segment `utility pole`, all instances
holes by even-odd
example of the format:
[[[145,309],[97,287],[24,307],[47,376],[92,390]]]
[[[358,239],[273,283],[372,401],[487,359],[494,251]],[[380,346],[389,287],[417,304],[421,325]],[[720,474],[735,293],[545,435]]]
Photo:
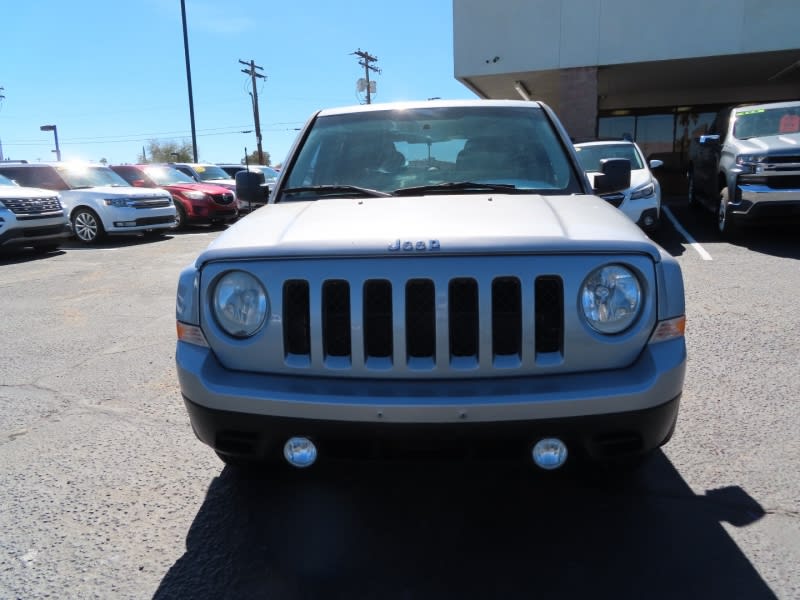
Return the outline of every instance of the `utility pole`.
[[[363,66],[365,70],[366,88],[366,103],[371,104],[370,73],[370,71],[381,73],[381,69],[372,65],[373,62],[377,62],[378,58],[371,55],[367,52],[359,49],[358,50],[350,54],[358,56],[361,60],[359,60],[359,65]]]
[[[251,98],[253,109],[255,129],[257,141],[257,148],[259,164],[264,164],[264,162],[260,124],[258,102],[256,78],[267,79],[264,75],[256,71],[264,69],[262,67],[255,65],[254,60],[246,61],[239,60],[240,64],[248,66],[248,69],[241,69],[242,72],[248,74],[251,78],[252,89]]]

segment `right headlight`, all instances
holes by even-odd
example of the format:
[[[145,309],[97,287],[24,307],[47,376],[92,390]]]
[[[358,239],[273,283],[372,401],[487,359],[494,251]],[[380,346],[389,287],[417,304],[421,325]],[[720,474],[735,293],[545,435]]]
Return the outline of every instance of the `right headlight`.
[[[635,200],[649,197],[653,195],[655,191],[654,184],[650,183],[644,186],[633,191],[631,195],[631,200]]]
[[[606,265],[591,272],[584,281],[580,293],[580,302],[584,316],[589,325],[599,333],[608,334],[620,333],[632,325],[642,310],[642,290],[637,277],[631,270],[620,265]]]
[[[251,337],[261,329],[267,318],[269,311],[269,301],[265,290],[258,280],[253,276],[243,271],[230,271],[221,277],[215,284],[212,299],[212,310],[215,318],[222,329],[231,336],[239,338]]]
[[[205,199],[206,195],[204,192],[194,190],[184,192],[184,195],[188,198],[194,200],[201,200]]]

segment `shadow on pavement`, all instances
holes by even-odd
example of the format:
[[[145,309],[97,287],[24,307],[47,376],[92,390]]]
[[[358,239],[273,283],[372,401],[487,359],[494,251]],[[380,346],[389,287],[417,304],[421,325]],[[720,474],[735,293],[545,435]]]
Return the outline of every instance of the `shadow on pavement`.
[[[800,259],[800,244],[798,243],[796,223],[789,222],[785,224],[753,226],[743,227],[733,240],[724,239],[717,230],[714,215],[705,209],[690,209],[685,198],[671,198],[664,203],[697,243],[724,243],[742,247],[763,254],[783,258]],[[666,220],[668,241],[666,245],[654,235],[655,240],[674,255],[674,244],[685,243],[679,233]],[[656,235],[660,236],[665,229],[663,226]]]
[[[626,481],[557,476],[514,465],[335,464],[270,478],[244,475],[228,467],[212,481],[205,500],[188,533],[185,554],[167,571],[154,598],[373,598],[377,599],[458,598],[771,598],[775,596],[721,525],[722,520],[741,528],[763,517],[763,509],[738,486],[695,495],[660,451],[642,472]]]

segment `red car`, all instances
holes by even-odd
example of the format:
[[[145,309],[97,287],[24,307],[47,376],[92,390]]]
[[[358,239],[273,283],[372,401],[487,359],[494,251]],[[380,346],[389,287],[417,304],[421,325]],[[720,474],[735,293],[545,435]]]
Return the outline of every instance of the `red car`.
[[[109,167],[132,185],[138,187],[156,187],[165,189],[171,193],[176,207],[176,229],[183,229],[188,223],[205,224],[224,224],[232,222],[238,217],[234,193],[226,188],[216,185],[197,182],[171,166],[142,164],[143,165],[117,165]]]

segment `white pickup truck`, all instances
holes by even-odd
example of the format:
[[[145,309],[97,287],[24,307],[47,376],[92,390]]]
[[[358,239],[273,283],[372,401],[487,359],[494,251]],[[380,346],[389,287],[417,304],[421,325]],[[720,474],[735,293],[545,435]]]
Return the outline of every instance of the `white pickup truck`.
[[[690,206],[707,208],[715,214],[719,232],[725,236],[734,236],[742,224],[751,223],[777,223],[800,222],[800,101],[737,106],[720,111],[707,133],[692,141],[688,169],[688,195]]]

